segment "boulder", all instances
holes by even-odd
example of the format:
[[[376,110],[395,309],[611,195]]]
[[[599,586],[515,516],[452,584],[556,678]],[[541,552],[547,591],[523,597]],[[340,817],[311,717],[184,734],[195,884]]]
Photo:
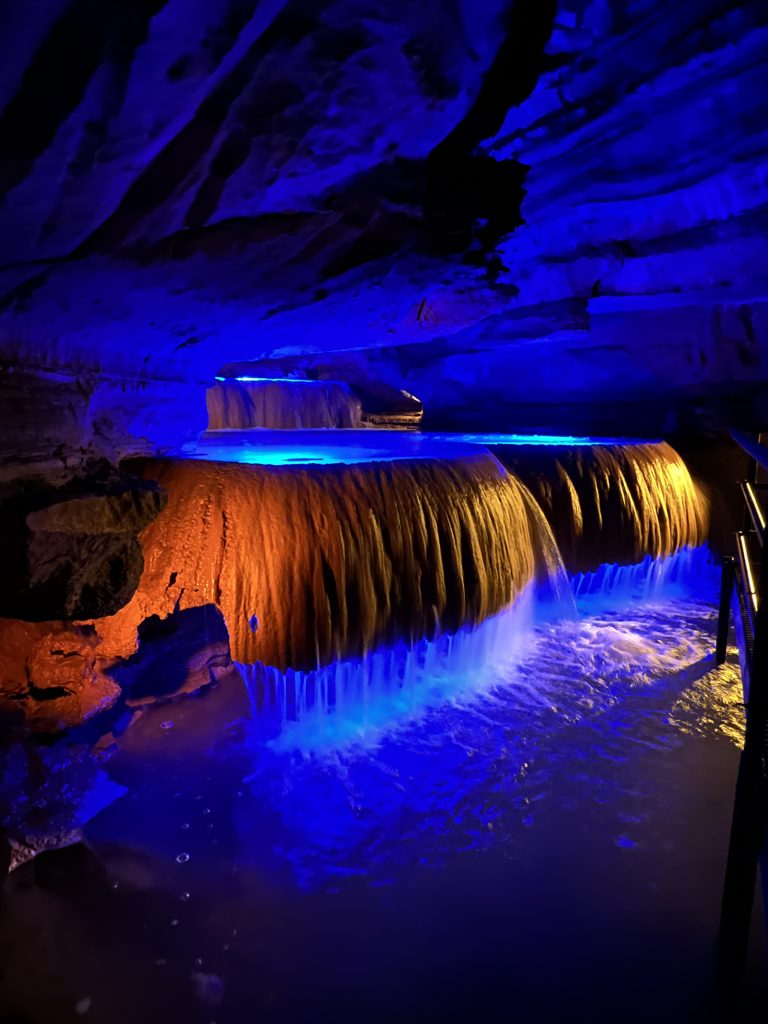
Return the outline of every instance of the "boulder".
[[[56,623],[33,624],[3,619],[0,623],[0,641],[3,651],[0,661],[0,721],[8,732],[55,733],[78,726],[115,704],[120,696],[120,687],[101,670],[97,661],[98,639],[92,629],[71,627]]]
[[[43,478],[26,479],[5,485],[0,493],[0,524],[8,544],[8,556],[0,588],[0,615],[32,621],[87,619],[114,613],[130,599],[138,583],[144,563],[138,533],[152,521],[164,505],[165,497],[157,486],[100,465],[57,486]]]

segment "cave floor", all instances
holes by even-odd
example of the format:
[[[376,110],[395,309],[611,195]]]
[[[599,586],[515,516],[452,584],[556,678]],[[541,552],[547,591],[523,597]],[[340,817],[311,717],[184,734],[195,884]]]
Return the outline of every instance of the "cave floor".
[[[91,819],[82,844],[40,856],[13,872],[4,891],[0,940],[2,1021],[41,1024],[82,1020],[108,1024],[143,1022],[360,1021],[758,1020],[767,1013],[762,915],[758,909],[743,998],[723,1007],[716,998],[714,946],[741,731],[740,682],[735,659],[715,670],[712,653],[716,611],[711,604],[690,598],[615,612],[591,610],[577,624],[540,626],[530,654],[513,677],[471,696],[450,697],[364,745],[313,755],[269,746],[254,725],[246,687],[230,683],[171,705],[150,707],[122,737],[106,769],[127,792]]]

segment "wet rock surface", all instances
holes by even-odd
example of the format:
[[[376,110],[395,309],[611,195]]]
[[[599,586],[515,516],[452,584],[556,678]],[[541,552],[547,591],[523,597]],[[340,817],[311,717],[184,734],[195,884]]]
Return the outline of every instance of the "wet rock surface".
[[[6,248],[0,279],[0,358],[26,376],[3,380],[0,409],[15,403],[23,443],[0,460],[77,460],[85,450],[109,456],[154,452],[190,439],[205,425],[204,393],[224,364],[282,359],[297,373],[322,366],[335,379],[375,379],[420,397],[431,425],[500,429],[526,426],[655,434],[685,425],[764,425],[768,398],[765,162],[768,16],[763,4],[708,0],[695,4],[589,2],[367,5],[338,0],[307,10],[295,2],[238,3],[234,14],[172,0],[127,14],[80,4],[15,5],[2,14],[6,52],[0,89],[5,154],[0,166],[0,233]],[[48,84],[47,72],[73,59],[79,71],[64,90]],[[46,416],[30,415],[32,394],[45,396]]]
[[[142,572],[143,558],[138,535],[157,515],[166,503],[164,493],[151,482],[124,475],[102,463],[58,486],[39,476],[5,484],[0,489],[0,524],[9,550],[0,588],[0,615],[37,621],[85,619],[114,613],[131,598]]]
[[[59,623],[27,623],[16,620],[0,619],[0,733],[6,739],[12,735],[37,734],[53,734],[76,727],[114,706],[120,697],[120,687],[103,673],[98,657],[98,638],[91,628]]]
[[[211,605],[173,612],[164,617],[150,616],[138,628],[135,654],[126,647],[125,657],[116,658],[101,634],[109,631],[109,618],[85,626],[61,622],[32,623],[0,618],[0,738],[5,742],[27,736],[50,736],[73,731],[85,742],[108,747],[112,730],[120,731],[131,719],[133,709],[159,701],[167,701],[217,683],[227,684],[234,672],[228,636],[221,613]]]
[[[212,604],[173,612],[164,618],[154,615],[144,621],[138,629],[138,649],[135,655],[110,667],[110,675],[125,691],[127,705],[133,707],[179,696],[228,679],[236,670],[230,656],[230,643],[224,619],[219,609]]]

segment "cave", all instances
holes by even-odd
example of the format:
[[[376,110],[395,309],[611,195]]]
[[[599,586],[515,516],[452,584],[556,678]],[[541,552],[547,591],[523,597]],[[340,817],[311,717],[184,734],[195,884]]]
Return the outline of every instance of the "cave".
[[[755,0],[423,0],[208,0],[45,0],[0,4],[0,515],[5,545],[0,590],[0,1020],[1,1024],[323,1022],[759,1021],[768,1015],[768,182],[768,6]]]

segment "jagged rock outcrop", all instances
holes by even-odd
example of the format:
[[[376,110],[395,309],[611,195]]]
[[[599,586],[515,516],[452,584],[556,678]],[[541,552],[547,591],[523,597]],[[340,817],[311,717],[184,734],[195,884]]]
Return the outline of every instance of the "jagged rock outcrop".
[[[209,604],[149,617],[139,625],[135,640],[136,652],[118,659],[103,641],[105,619],[88,624],[60,622],[30,623],[12,619],[0,619],[0,746],[10,738],[28,735],[53,735],[93,723],[87,739],[92,741],[111,730],[119,714],[145,704],[170,700],[222,681],[235,672],[227,632],[221,612]]]
[[[138,535],[164,507],[165,495],[156,484],[119,473],[105,465],[91,466],[88,473],[81,473],[60,484],[44,478],[30,477],[0,486],[0,526],[8,550],[0,591],[0,615],[36,621],[59,619],[74,620],[112,614],[130,599],[141,575],[143,560]]]
[[[146,566],[134,598],[115,615],[94,622],[103,658],[126,659],[142,649],[142,632],[151,616],[162,622],[174,612],[215,604],[224,616],[234,659],[243,662],[259,661],[281,668],[309,669],[338,658],[357,657],[387,642],[410,641],[476,624],[510,604],[533,579],[546,575],[557,554],[549,527],[529,493],[490,453],[479,450],[457,458],[423,458],[311,466],[271,466],[187,460],[148,462],[143,471],[168,491],[168,507],[142,535]]]
[[[382,381],[420,397],[433,423],[488,427],[539,425],[658,433],[680,423],[767,425],[766,124],[768,13],[762,3],[583,0],[369,5],[343,0],[306,7],[290,1],[190,7],[181,0],[130,7],[70,1],[16,6],[3,10],[0,104],[3,267],[0,271],[0,361],[16,373],[2,380],[2,436],[18,431],[0,463],[158,452],[190,439],[205,426],[205,391],[225,362],[290,360],[287,370]]]
[[[59,622],[45,623],[27,623],[16,620],[0,619],[0,733],[5,741],[9,735],[29,733],[51,734],[76,727],[113,706],[121,696],[121,688],[102,671],[98,658],[98,638],[92,628],[74,626]]]

